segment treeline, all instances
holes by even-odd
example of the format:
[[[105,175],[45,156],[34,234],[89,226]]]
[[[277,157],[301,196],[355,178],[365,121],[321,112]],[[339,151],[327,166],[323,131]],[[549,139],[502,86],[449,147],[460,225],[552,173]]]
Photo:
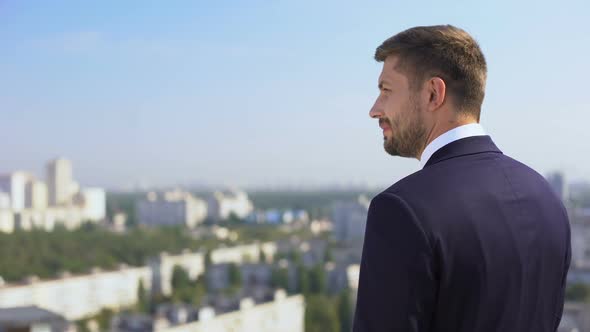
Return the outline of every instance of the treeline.
[[[195,238],[188,229],[181,227],[163,227],[153,228],[133,227],[123,234],[113,233],[93,224],[85,224],[81,229],[71,231],[59,226],[50,232],[40,230],[26,231],[17,231],[11,234],[0,233],[0,276],[7,282],[19,281],[28,276],[35,275],[43,279],[57,277],[60,272],[65,271],[76,274],[89,272],[92,267],[99,267],[105,269],[112,269],[123,263],[133,266],[140,266],[146,264],[146,259],[165,251],[171,254],[179,253],[185,248],[194,251],[200,249],[213,250],[221,244],[231,245],[248,244],[257,241],[274,241],[294,235],[304,239],[312,236],[308,229],[304,229],[288,233],[272,225],[233,225],[228,228],[238,234],[238,239],[234,242],[212,238]]]
[[[163,251],[171,253],[179,253],[184,249],[197,250],[201,248],[211,249],[220,242],[214,239],[195,240],[186,230],[179,227],[150,229],[132,229],[123,235],[109,232],[91,224],[87,224],[78,230],[70,231],[58,226],[52,233],[38,230],[30,231],[17,231],[12,234],[0,233],[0,276],[7,282],[14,282],[19,281],[28,276],[35,275],[43,279],[55,277],[62,271],[67,271],[71,273],[88,273],[92,267],[99,267],[105,269],[112,269],[123,263],[134,266],[140,266],[145,264],[147,258],[158,254]]]

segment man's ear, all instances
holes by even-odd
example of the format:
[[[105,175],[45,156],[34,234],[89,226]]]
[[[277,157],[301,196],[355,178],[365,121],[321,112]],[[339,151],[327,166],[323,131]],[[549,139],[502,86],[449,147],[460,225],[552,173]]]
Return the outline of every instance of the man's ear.
[[[439,108],[444,104],[446,96],[446,85],[443,79],[439,77],[434,77],[427,81],[426,89],[428,94],[428,109],[433,111]]]

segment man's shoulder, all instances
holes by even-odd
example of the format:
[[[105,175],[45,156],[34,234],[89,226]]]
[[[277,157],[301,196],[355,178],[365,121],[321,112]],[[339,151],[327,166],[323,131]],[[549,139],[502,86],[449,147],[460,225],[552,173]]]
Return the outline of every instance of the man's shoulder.
[[[392,194],[398,196],[404,196],[404,193],[410,191],[421,190],[419,189],[427,185],[432,175],[427,173],[423,168],[399,180],[390,186],[381,193],[386,194]]]
[[[447,160],[428,166],[413,173],[399,180],[383,191],[383,193],[395,194],[403,199],[411,199],[411,197],[423,197],[424,193],[435,193],[446,194],[451,187],[456,189],[462,186],[472,187],[476,183],[480,181],[482,185],[489,185],[490,179],[495,177],[503,179],[510,177],[518,176],[526,178],[530,181],[539,182],[546,182],[543,176],[527,165],[507,155],[494,153],[486,155],[482,154],[470,156],[464,156]]]
[[[386,189],[382,191],[373,198],[371,202],[372,205],[379,205],[378,201],[389,202],[386,204],[382,204],[380,205],[401,206],[408,208],[413,207],[419,192],[425,190],[428,179],[419,171],[418,171],[401,179]]]

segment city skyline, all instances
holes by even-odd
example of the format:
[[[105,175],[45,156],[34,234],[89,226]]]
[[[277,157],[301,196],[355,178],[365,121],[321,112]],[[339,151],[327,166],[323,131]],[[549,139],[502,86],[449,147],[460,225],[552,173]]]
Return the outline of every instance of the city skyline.
[[[75,165],[74,175],[83,185],[120,189],[141,185],[154,186],[189,185],[259,187],[294,185],[365,184],[384,187],[417,170],[419,161],[390,157],[383,151],[381,133],[376,122],[367,115],[377,93],[376,81],[382,65],[371,59],[375,48],[386,38],[411,26],[449,23],[468,30],[479,42],[488,61],[489,73],[481,123],[502,151],[544,174],[562,170],[570,181],[588,180],[590,160],[580,151],[590,135],[584,126],[590,119],[583,81],[589,69],[584,58],[590,47],[584,41],[589,31],[583,20],[589,6],[581,1],[477,4],[465,3],[459,9],[432,2],[429,13],[421,10],[424,5],[369,2],[360,9],[334,2],[262,3],[234,4],[230,7],[196,4],[181,6],[114,2],[89,5],[66,1],[34,5],[13,1],[0,2],[0,102],[5,110],[0,133],[0,174],[23,169],[42,176],[45,161],[64,155]]]

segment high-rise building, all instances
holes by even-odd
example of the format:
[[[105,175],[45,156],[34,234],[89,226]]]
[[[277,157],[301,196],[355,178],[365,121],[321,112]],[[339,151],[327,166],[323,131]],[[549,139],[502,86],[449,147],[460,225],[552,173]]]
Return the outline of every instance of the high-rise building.
[[[9,194],[5,192],[1,191],[0,192],[0,210],[12,209],[11,208],[11,199]]]
[[[567,188],[565,178],[563,173],[561,172],[552,172],[552,173],[547,174],[546,179],[549,183],[556,194],[562,201],[565,201],[567,197]]]
[[[26,184],[33,177],[29,174],[24,172],[19,171],[3,175],[0,175],[0,191],[5,192],[10,196],[11,208],[15,211],[20,211],[26,207]]]
[[[58,158],[49,162],[47,165],[47,180],[49,203],[50,206],[65,205],[71,203],[73,183],[72,176],[72,165],[70,161],[62,158]]]
[[[36,210],[42,210],[47,208],[48,204],[48,191],[47,186],[44,182],[32,179],[26,183],[25,192],[25,207]]]

